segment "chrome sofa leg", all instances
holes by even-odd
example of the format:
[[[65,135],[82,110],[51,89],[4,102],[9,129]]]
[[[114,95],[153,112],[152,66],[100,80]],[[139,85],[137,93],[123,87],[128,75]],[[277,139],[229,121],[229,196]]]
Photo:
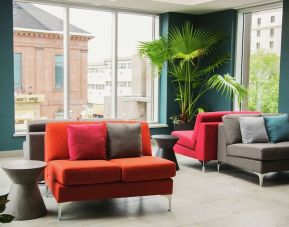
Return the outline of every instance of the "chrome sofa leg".
[[[259,183],[260,187],[262,187],[265,174],[255,173],[259,178]]]
[[[169,207],[168,211],[171,211],[172,205],[172,195],[171,194],[169,195],[161,195],[167,198],[168,199]]]
[[[64,203],[58,203],[58,221],[61,221],[62,219],[62,209],[64,205]]]
[[[217,164],[217,169],[218,173],[220,173],[220,169],[221,165],[225,164],[223,163],[218,161]]]
[[[206,162],[205,161],[201,161],[202,163],[202,172],[205,172],[206,170],[205,166]]]
[[[49,197],[48,192],[48,186],[49,185],[45,184],[45,196],[48,197]]]

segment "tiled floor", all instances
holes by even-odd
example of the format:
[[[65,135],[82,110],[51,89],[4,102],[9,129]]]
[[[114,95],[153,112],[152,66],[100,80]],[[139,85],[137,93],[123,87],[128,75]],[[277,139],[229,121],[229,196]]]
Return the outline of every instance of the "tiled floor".
[[[243,227],[271,227],[276,226],[289,227],[289,172],[272,174],[265,177],[264,186],[259,188],[257,176],[228,167],[222,167],[222,173],[216,172],[216,162],[209,163],[206,173],[202,173],[200,163],[189,158],[178,156],[179,163],[181,168],[174,180],[174,186],[173,207],[171,212],[167,211],[168,205],[167,201],[164,197],[156,196],[116,199],[104,201],[82,202],[69,203],[63,209],[63,218],[67,219],[60,222],[57,219],[57,205],[55,201],[52,197],[48,198],[44,197],[48,212],[47,216],[39,219],[24,222],[16,221],[4,226],[30,227],[39,226],[88,226],[130,226],[134,227],[151,226],[164,227],[175,226],[182,226]],[[10,181],[0,169],[0,193],[8,191],[10,186]],[[0,159],[0,163],[11,160],[12,159]],[[41,190],[44,195],[44,187],[41,185]]]

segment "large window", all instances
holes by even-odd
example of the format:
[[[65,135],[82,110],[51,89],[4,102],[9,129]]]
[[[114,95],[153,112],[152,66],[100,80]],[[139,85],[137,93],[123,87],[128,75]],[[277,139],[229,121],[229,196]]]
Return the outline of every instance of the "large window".
[[[243,84],[248,88],[249,94],[248,100],[243,103],[243,109],[255,110],[265,112],[278,112],[279,73],[280,69],[281,32],[282,26],[282,10],[278,5],[270,6],[270,9],[259,7],[244,12],[240,12],[239,19],[239,40],[237,48],[237,68],[236,75],[241,77]]]
[[[157,121],[157,91],[157,77],[153,77],[147,61],[139,58],[137,51],[138,42],[153,40],[158,34],[158,17],[154,15],[144,15],[103,11],[94,9],[54,6],[25,2],[14,2],[14,53],[23,53],[21,68],[19,64],[19,57],[15,56],[15,108],[16,130],[23,129],[28,121],[37,119],[70,118],[74,119],[101,118],[110,118],[144,120],[153,122]],[[21,19],[23,15],[29,15],[29,19],[26,24]],[[18,74],[23,74],[19,78]]]

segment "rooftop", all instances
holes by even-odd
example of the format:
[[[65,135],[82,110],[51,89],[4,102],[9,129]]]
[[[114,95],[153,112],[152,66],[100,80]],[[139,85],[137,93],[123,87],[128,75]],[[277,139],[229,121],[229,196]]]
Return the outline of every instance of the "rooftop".
[[[18,2],[13,2],[13,23],[14,27],[32,29],[51,31],[59,31],[57,32],[63,31],[63,20],[51,14],[46,11],[41,9],[34,5],[30,3]],[[88,34],[90,34],[88,32],[81,29],[73,25],[70,25],[70,31],[75,33]]]

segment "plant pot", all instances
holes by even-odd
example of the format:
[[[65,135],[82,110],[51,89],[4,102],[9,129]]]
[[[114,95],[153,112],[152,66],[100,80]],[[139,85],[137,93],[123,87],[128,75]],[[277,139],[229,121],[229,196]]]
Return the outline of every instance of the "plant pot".
[[[195,121],[192,121],[187,123],[181,124],[173,124],[173,127],[175,131],[180,131],[193,130],[194,128]]]

